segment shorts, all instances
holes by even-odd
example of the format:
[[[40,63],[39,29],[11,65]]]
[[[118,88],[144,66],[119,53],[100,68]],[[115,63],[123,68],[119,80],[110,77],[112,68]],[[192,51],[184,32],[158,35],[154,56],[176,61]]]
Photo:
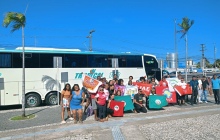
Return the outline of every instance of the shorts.
[[[69,99],[67,98],[63,98],[63,107],[65,108],[69,108],[70,107],[69,104]]]
[[[95,98],[93,98],[92,101],[92,106],[93,110],[97,110],[97,104],[95,100]]]

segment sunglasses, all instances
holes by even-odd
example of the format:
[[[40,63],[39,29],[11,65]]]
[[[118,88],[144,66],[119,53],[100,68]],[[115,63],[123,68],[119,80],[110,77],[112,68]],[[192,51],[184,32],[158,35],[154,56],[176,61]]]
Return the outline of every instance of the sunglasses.
[[[98,91],[105,91],[102,89],[100,90]]]

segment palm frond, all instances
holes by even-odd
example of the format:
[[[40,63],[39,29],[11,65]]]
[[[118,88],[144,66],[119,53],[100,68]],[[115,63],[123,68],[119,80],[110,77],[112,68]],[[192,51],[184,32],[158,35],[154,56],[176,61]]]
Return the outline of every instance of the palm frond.
[[[186,17],[182,18],[182,23],[180,24],[179,22],[178,25],[181,29],[180,31],[177,31],[177,33],[182,33],[181,37],[179,38],[181,39],[185,36],[188,31],[194,23],[194,19],[193,21],[192,19],[190,23],[190,19],[187,18],[189,17]]]
[[[20,13],[11,12],[7,12],[5,15],[3,22],[3,27],[7,27],[6,28],[11,24],[12,24],[11,29],[11,33],[19,29],[23,26],[25,26],[26,22],[26,19],[24,14]]]

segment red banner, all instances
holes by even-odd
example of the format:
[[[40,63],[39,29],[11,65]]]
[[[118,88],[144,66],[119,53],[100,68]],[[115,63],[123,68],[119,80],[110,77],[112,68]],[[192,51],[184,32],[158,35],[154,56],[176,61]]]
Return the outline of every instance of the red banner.
[[[150,93],[152,88],[152,84],[149,84],[137,82],[133,82],[133,85],[137,85],[138,87],[138,89],[142,89],[143,93],[148,94],[146,95],[150,95]]]
[[[176,103],[177,102],[176,99],[176,92],[175,91],[173,92],[170,91],[168,87],[163,87],[157,86],[155,87],[156,93],[156,95],[165,95],[166,97],[167,102],[170,103]]]
[[[123,116],[124,106],[125,103],[124,102],[116,101],[111,100],[110,107],[110,108],[114,110],[114,113],[111,115],[116,116]]]
[[[175,90],[180,96],[185,95],[192,94],[192,91],[188,83],[187,85],[177,86],[175,86],[174,90],[175,88]]]

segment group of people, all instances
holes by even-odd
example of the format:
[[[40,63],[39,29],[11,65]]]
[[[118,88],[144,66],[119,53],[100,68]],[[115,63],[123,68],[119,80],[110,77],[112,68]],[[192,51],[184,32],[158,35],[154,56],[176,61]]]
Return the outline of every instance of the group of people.
[[[215,74],[214,74],[212,79],[210,78],[208,78],[208,81],[204,75],[201,80],[199,76],[193,76],[191,81],[190,82],[190,86],[192,90],[191,103],[191,105],[201,103],[203,103],[203,95],[204,97],[205,103],[207,103],[207,91],[209,90],[210,95],[212,95],[212,91],[213,91],[215,100],[215,104],[220,104],[219,90],[220,78],[219,80]]]
[[[101,78],[101,76],[97,76],[98,81],[102,82],[102,85],[98,89],[97,93],[89,93],[85,87],[80,88],[78,84],[73,85],[72,90],[70,84],[66,84],[65,87],[61,93],[61,101],[62,109],[61,113],[62,121],[61,123],[66,123],[64,116],[65,108],[67,108],[68,115],[70,120],[74,120],[74,123],[83,123],[82,120],[83,112],[84,114],[91,103],[91,105],[94,114],[95,120],[101,122],[108,121],[108,118],[112,117],[113,110],[109,108],[111,103],[115,96],[121,96],[121,91],[119,90],[115,91],[115,85],[123,85],[121,86],[128,85],[133,85],[133,76],[129,76],[129,81],[125,84],[123,79],[118,79],[117,75],[115,74],[113,79],[109,81],[106,80],[106,78]],[[194,75],[190,82],[190,86],[192,90],[191,102],[192,106],[195,103],[201,103],[203,100],[203,94],[205,97],[205,102],[207,102],[207,89],[212,87],[215,97],[216,101],[219,105],[219,95],[218,91],[219,87],[220,79],[216,79],[216,75],[214,75],[214,79],[211,80],[211,83],[208,82],[204,76],[201,81],[198,75],[196,80]],[[138,89],[138,93],[134,97],[133,101],[135,110],[132,110],[136,113],[142,112],[147,113],[146,105],[144,104],[144,100],[147,101],[148,97],[142,89]],[[149,80],[144,77],[139,77],[141,78],[135,82],[138,82],[152,84],[152,89],[150,95],[156,95],[155,88],[157,86],[164,86],[168,87],[168,83],[165,77],[162,77],[162,80],[159,82],[153,77]],[[177,93],[177,102],[180,106],[185,105],[185,96],[179,96]],[[178,77],[179,83],[174,86],[179,86],[186,85],[186,83],[180,74]],[[86,97],[86,104],[84,110],[84,112],[82,107],[85,101]],[[202,91],[198,98],[198,102],[197,100],[198,90],[200,94],[201,89]],[[79,121],[77,121],[77,111],[79,115]],[[72,111],[73,119],[71,116],[70,107]]]

